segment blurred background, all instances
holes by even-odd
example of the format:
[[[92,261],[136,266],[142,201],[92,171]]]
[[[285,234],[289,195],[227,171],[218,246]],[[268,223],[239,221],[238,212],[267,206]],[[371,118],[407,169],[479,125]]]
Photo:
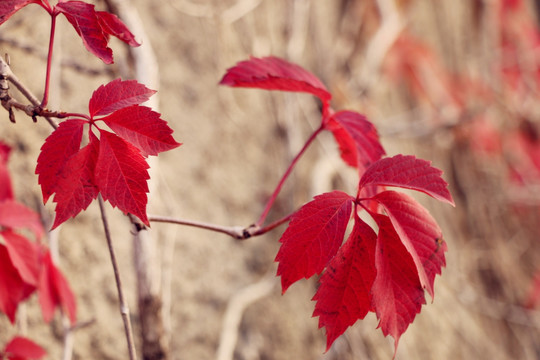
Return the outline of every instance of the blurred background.
[[[126,15],[140,19],[129,28],[143,43],[139,51],[155,55],[155,63],[145,65],[119,41],[111,40],[116,64],[107,67],[84,50],[78,37],[64,18],[58,22],[50,108],[85,113],[92,90],[115,77],[153,79],[148,86],[159,90],[157,107],[184,145],[154,161],[150,213],[221,224],[247,226],[255,221],[286,167],[321,119],[317,104],[312,96],[219,87],[218,83],[228,67],[251,56],[276,55],[309,69],[325,83],[333,95],[332,108],[354,110],[366,115],[377,127],[388,154],[412,154],[430,161],[443,170],[456,204],[455,208],[418,196],[439,223],[448,244],[447,266],[435,282],[435,300],[428,302],[400,340],[396,359],[540,359],[540,106],[540,38],[537,2],[522,0],[345,0],[323,1],[297,0],[211,0],[94,1],[98,9],[115,11],[129,24]],[[316,278],[293,285],[282,297],[275,274],[274,259],[283,227],[263,236],[240,242],[223,235],[174,225],[154,224],[152,230],[154,286],[162,316],[158,333],[160,345],[170,359],[392,359],[394,340],[384,338],[372,313],[354,325],[325,353],[325,338],[312,315]],[[78,320],[85,325],[73,333],[73,359],[126,359],[127,353],[114,281],[96,204],[50,236],[58,246],[59,262],[78,299]],[[292,174],[270,216],[270,221],[289,213],[321,192],[337,189],[353,193],[359,177],[342,163],[332,138],[321,136]],[[0,51],[10,55],[12,71],[38,95],[42,94],[50,20],[41,7],[29,5],[0,27]],[[10,167],[18,200],[42,212],[45,223],[51,221],[53,204],[42,207],[34,169],[38,151],[51,128],[42,120],[35,124],[21,114],[12,125],[6,112],[0,112],[0,138],[14,148]],[[137,335],[141,331],[131,229],[128,220],[109,207],[115,244]],[[18,312],[24,323],[17,326],[48,350],[50,359],[61,358],[63,345],[61,316],[48,325],[43,323],[34,297]],[[0,315],[0,340],[2,344],[18,330]],[[137,336],[139,351],[144,342]]]

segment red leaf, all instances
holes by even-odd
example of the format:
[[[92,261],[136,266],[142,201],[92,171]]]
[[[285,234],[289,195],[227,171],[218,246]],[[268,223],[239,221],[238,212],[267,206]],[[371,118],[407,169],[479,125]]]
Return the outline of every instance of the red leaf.
[[[175,141],[172,136],[173,130],[169,127],[165,121],[160,118],[160,114],[147,107],[134,105],[116,111],[110,115],[102,119],[118,135],[138,148],[144,156],[152,155],[156,155],[161,152],[173,149],[181,145]]]
[[[66,163],[57,179],[57,187],[62,191],[57,191],[54,197],[53,201],[57,204],[55,210],[56,214],[54,223],[51,229],[53,229],[68,219],[75,216],[81,211],[86,209],[93,200],[97,198],[99,191],[94,182],[94,168],[95,170],[99,149],[99,141],[91,132],[89,144],[80,150],[70,158]]]
[[[260,89],[288,91],[309,93],[319,97],[323,104],[323,109],[328,109],[330,99],[331,95],[321,81],[311,73],[297,65],[276,57],[267,57],[261,58],[251,57],[249,60],[240,62],[233,67],[228,69],[226,73],[219,84],[235,87],[260,88]]]
[[[20,360],[35,359],[39,359],[46,355],[46,353],[44,349],[32,341],[26,338],[18,336],[15,336],[6,346],[4,350],[4,354],[6,355],[8,360]]]
[[[117,18],[112,15],[103,15],[103,12],[95,12],[95,6],[81,1],[67,1],[58,3],[55,7],[56,10],[64,14],[81,38],[85,47],[92,53],[98,57],[107,64],[113,63],[113,57],[112,50],[108,47],[109,35],[113,35],[132,46],[138,45],[133,36],[122,22]]]
[[[24,237],[13,232],[7,230],[0,233],[4,237],[6,247],[12,263],[17,270],[23,281],[32,286],[37,286],[38,284],[40,270],[39,253],[39,246],[35,243],[30,241]]]
[[[6,21],[16,12],[22,8],[32,3],[40,4],[45,7],[44,3],[50,7],[50,6],[46,0],[2,0],[0,3],[0,25]]]
[[[95,90],[89,102],[89,111],[92,118],[96,116],[109,114],[117,110],[134,105],[140,104],[148,100],[156,91],[150,89],[134,80],[126,80],[116,79],[102,86]]]
[[[434,294],[433,289],[434,279],[437,274],[441,274],[442,267],[446,266],[444,253],[448,250],[446,244],[442,238],[442,233],[439,227],[428,211],[411,197],[405,194],[392,191],[385,191],[375,196],[373,199],[380,203],[384,208],[403,244],[412,257],[418,273],[421,284],[428,292],[433,299]]]
[[[26,299],[35,289],[35,287],[23,281],[17,270],[11,261],[11,259],[7,249],[3,244],[0,244],[0,310],[6,314],[12,323],[14,323],[16,311],[19,303]]]
[[[13,199],[13,193],[11,181],[7,164],[11,148],[7,145],[1,142],[0,143],[0,201],[11,199]]]
[[[83,132],[83,127],[86,121],[80,120],[68,120],[61,123],[57,129],[48,137],[41,149],[36,168],[36,174],[38,174],[38,181],[41,186],[44,202],[45,204],[49,198],[57,190],[57,180],[70,157],[71,157],[79,151]]]
[[[375,263],[377,270],[377,274],[373,283],[372,292],[372,303],[379,320],[379,326],[386,337],[389,333],[395,340],[395,349],[397,349],[399,339],[425,303],[424,292],[420,283],[415,265],[410,255],[400,239],[388,217],[382,215],[372,214],[379,227],[375,257]]]
[[[98,17],[99,22],[104,32],[111,35],[116,37],[127,44],[133,47],[137,47],[141,45],[136,41],[134,36],[129,30],[125,24],[115,15],[108,12],[102,11],[97,11],[96,13]]]
[[[345,232],[351,213],[353,198],[347,194],[339,191],[334,191],[317,196],[310,202],[306,204],[293,216],[289,225],[280,240],[281,246],[275,260],[279,262],[277,274],[281,279],[283,293],[293,283],[302,278],[308,278],[315,274],[320,273],[330,260],[337,252],[343,241]]]
[[[355,225],[348,239],[329,263],[320,280],[320,286],[312,300],[317,301],[313,316],[319,316],[319,328],[326,327],[327,351],[337,337],[343,334],[345,330],[359,319],[363,319],[371,309],[371,289],[376,273],[374,257],[377,236],[373,230],[357,216],[355,216]]]
[[[112,51],[108,46],[108,37],[102,28],[93,5],[80,1],[69,1],[58,3],[54,8],[63,13],[81,38],[85,47],[92,53],[107,64],[113,63],[113,58]]]
[[[106,131],[100,131],[101,136],[100,141],[100,148],[95,171],[95,181],[101,192],[104,199],[109,201],[113,206],[116,206],[125,213],[130,213],[138,217],[144,224],[149,225],[146,213],[147,196],[148,188],[146,181],[149,179],[148,170],[148,165],[138,149],[118,136]]]
[[[49,251],[44,256],[42,269],[38,288],[39,294],[39,301],[41,306],[43,317],[46,322],[50,322],[54,314],[54,310],[59,305],[68,316],[73,325],[76,321],[76,301],[67,281],[62,274],[53,263]]]
[[[326,128],[332,132],[340,148],[342,159],[349,165],[358,168],[361,172],[383,156],[385,152],[380,142],[376,129],[372,123],[367,120],[365,116],[351,111],[341,111],[332,115],[326,124]]]
[[[361,178],[359,186],[364,187],[370,185],[393,186],[419,191],[427,194],[438,200],[454,205],[454,202],[450,193],[447,188],[448,184],[441,177],[443,171],[431,166],[431,162],[417,158],[413,156],[396,155],[395,157],[381,159],[368,168]]]
[[[7,200],[0,203],[0,226],[12,229],[21,229],[25,228],[31,230],[38,239],[43,235],[43,228],[39,216],[31,209],[13,200]]]

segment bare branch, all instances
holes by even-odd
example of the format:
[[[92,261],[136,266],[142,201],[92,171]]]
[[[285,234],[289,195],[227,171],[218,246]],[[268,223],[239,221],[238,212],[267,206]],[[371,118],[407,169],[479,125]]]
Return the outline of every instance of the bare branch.
[[[102,221],[113,268],[120,305],[120,309],[124,325],[124,329],[126,336],[128,345],[129,357],[130,360],[136,360],[136,353],[132,329],[129,313],[129,308],[125,300],[119,271],[115,253],[112,242],[111,234],[110,234],[108,222],[105,211],[103,198],[102,198],[101,193],[98,198]]]
[[[165,216],[153,215],[148,216],[149,221],[152,222],[168,223],[193,227],[221,233],[228,235],[238,240],[243,240],[264,234],[270,231],[288,221],[289,221],[293,214],[290,214],[266,226],[262,227],[253,224],[247,227],[239,226],[224,226],[203,222],[183,219]],[[143,226],[141,223],[139,226]]]

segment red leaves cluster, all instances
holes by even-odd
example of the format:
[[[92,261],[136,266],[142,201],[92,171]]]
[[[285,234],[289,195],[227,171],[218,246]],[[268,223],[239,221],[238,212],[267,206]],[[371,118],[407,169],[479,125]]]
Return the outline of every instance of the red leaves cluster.
[[[4,0],[0,2],[0,24],[6,21],[16,12],[27,5],[34,3],[43,7],[53,18],[62,13],[70,23],[81,38],[84,45],[90,52],[107,64],[113,63],[113,56],[112,51],[108,46],[110,36],[114,36],[131,46],[139,46],[133,35],[122,21],[113,14],[102,11],[96,11],[94,5],[79,1],[59,1],[57,5],[51,6],[47,0]]]
[[[55,309],[61,307],[72,323],[76,323],[76,304],[74,296],[66,279],[52,261],[49,250],[39,243],[44,231],[40,219],[36,213],[14,199],[12,186],[7,165],[10,149],[7,145],[0,143],[0,205],[0,311],[6,314],[12,323],[15,323],[16,312],[19,304],[29,298],[33,293],[37,292],[44,320],[48,322],[52,319]],[[35,359],[43,357],[45,353],[42,349],[26,338],[15,337],[0,354],[2,358],[13,359]],[[26,231],[32,234],[36,241],[31,241],[23,235]]]
[[[399,339],[425,302],[424,289],[433,297],[434,278],[446,264],[444,254],[447,249],[440,229],[429,213],[415,200],[406,194],[384,189],[389,186],[419,191],[439,200],[454,205],[441,172],[427,161],[404,155],[383,158],[385,153],[373,124],[362,115],[351,111],[334,112],[330,107],[331,95],[316,77],[298,66],[273,57],[249,59],[228,70],[221,83],[229,86],[305,92],[318,96],[322,103],[322,128],[332,132],[341,152],[342,159],[349,165],[358,169],[360,176],[357,196],[352,196],[338,190],[317,196],[295,213],[280,240],[282,244],[276,258],[279,263],[277,275],[281,277],[283,293],[296,281],[322,273],[318,290],[312,299],[316,302],[313,316],[319,316],[319,326],[326,328],[328,348],[346,329],[371,311],[376,313],[384,335],[390,334],[395,340],[396,348]],[[378,229],[374,230],[359,216],[362,210],[366,211]],[[352,217],[353,228],[343,244],[347,228]]]
[[[126,213],[132,213],[148,225],[146,211],[148,186],[147,181],[149,177],[145,157],[178,147],[179,145],[172,136],[172,130],[159,114],[140,104],[156,92],[133,80],[123,81],[118,79],[96,89],[89,102],[89,116],[85,118],[75,118],[64,121],[46,140],[39,155],[36,170],[45,203],[54,194],[53,200],[56,204],[56,215],[53,228],[86,209],[99,193],[114,206]],[[100,127],[98,122],[102,122],[116,133],[113,133]],[[84,142],[84,130],[88,125],[86,146],[80,147]]]

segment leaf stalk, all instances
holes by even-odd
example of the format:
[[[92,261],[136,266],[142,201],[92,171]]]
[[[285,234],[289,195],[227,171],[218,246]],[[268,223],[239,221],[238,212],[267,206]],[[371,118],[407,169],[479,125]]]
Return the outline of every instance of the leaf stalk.
[[[285,182],[291,173],[293,169],[298,161],[318,135],[325,129],[324,122],[320,127],[313,132],[304,145],[298,153],[291,162],[289,166],[280,180],[273,193],[267,202],[263,211],[261,215],[255,224],[256,227],[261,227],[269,213]]]

